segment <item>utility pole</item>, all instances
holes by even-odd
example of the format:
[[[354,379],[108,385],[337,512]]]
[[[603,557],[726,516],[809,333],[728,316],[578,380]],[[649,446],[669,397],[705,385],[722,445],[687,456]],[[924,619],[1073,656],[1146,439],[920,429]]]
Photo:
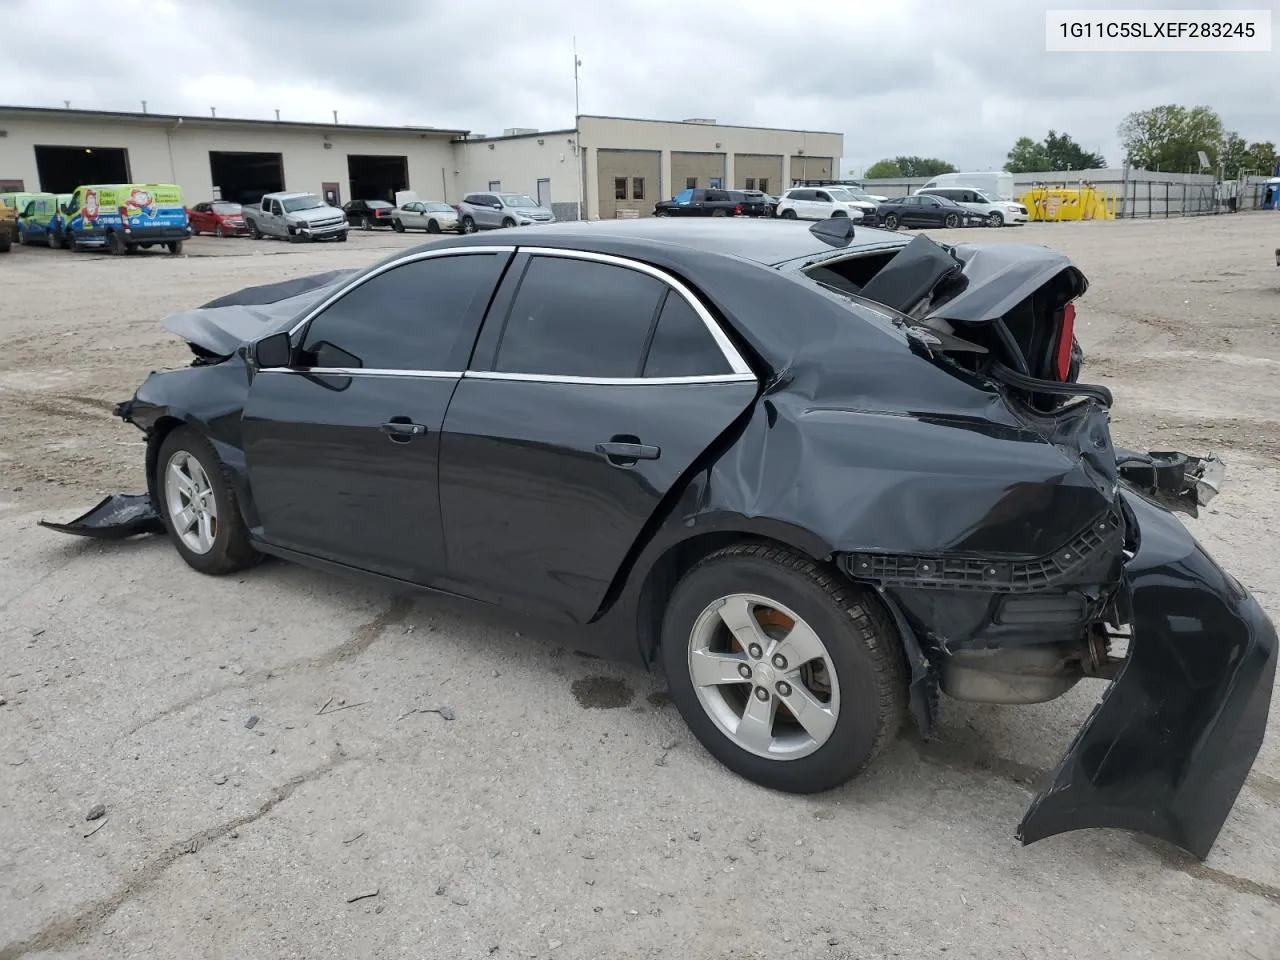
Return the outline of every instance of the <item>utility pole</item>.
[[[580,117],[579,80],[579,69],[583,62],[577,56],[576,45],[576,34],[573,39],[575,110],[575,142],[574,147],[576,156],[578,207],[578,219],[583,220],[587,219],[585,205],[581,138]]]

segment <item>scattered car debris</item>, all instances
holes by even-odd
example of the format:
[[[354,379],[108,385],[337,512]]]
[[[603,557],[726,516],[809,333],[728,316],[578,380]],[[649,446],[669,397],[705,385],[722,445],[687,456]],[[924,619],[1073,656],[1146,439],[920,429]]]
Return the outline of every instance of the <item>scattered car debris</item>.
[[[373,889],[359,892],[347,898],[347,903],[353,903],[365,899],[373,898],[378,896],[380,891],[377,887]]]
[[[92,805],[85,817],[85,821],[92,821],[103,818],[106,813],[105,805],[100,803]]]
[[[333,698],[330,698],[322,708],[317,712],[317,716],[322,715],[327,715],[362,706],[367,705],[372,701],[362,701],[348,704],[343,700],[339,700],[336,706],[329,707],[333,702]]]
[[[228,778],[226,774],[218,774],[213,778],[213,782],[217,785],[224,785],[228,782]]]
[[[246,729],[253,729],[259,722],[260,718],[256,715],[250,715],[244,725]]]
[[[343,839],[342,842],[345,846],[353,843],[366,835],[366,831],[361,831],[348,838]]]
[[[97,821],[94,827],[83,834],[84,839],[92,836],[101,829],[109,822],[109,818],[103,817]]]

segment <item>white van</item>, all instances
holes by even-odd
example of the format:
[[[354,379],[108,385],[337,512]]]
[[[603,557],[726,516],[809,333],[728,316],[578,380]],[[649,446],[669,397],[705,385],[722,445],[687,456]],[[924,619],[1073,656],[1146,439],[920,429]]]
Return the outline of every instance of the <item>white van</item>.
[[[1013,174],[1003,172],[961,172],[944,174],[934,177],[922,186],[919,190],[961,186],[975,188],[994,200],[1015,201],[1015,190]]]

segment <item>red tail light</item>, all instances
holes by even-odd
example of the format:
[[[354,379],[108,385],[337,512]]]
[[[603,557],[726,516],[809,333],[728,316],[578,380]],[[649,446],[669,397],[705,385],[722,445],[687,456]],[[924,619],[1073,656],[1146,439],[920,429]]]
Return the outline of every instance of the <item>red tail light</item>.
[[[735,208],[735,215],[742,215],[742,205],[738,204]]]
[[[1055,373],[1060,381],[1066,382],[1069,378],[1074,335],[1075,305],[1070,303],[1064,307],[1055,358]]]

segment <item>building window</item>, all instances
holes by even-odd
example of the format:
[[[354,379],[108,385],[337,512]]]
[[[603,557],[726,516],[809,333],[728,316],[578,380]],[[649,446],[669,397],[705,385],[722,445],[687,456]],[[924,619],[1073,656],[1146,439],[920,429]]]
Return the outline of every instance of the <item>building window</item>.
[[[769,190],[769,183],[768,178],[760,178],[758,182],[758,189],[763,193],[767,194]]]
[[[493,191],[497,191],[501,190],[501,181],[497,180],[492,180],[488,182],[488,190]]]
[[[645,197],[644,188],[645,182],[643,177],[632,177],[632,200],[643,200]]]
[[[627,200],[627,179],[624,177],[616,177],[614,180],[614,186],[615,200]]]
[[[754,190],[756,186],[755,178],[745,178],[745,184],[744,189],[749,190]]]
[[[686,189],[696,189],[697,185],[697,177],[690,177],[686,179]]]
[[[723,189],[723,180],[719,177],[714,177],[710,179],[709,187],[712,189]]]

